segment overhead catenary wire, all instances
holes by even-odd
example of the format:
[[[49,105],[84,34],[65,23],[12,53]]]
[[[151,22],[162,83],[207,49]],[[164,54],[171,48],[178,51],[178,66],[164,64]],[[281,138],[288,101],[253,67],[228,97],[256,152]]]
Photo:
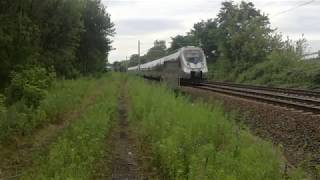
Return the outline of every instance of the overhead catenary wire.
[[[310,4],[316,1],[317,0],[309,0],[311,1],[304,2],[300,4],[298,4],[298,5],[288,9],[284,10],[273,15],[270,17],[277,17],[278,16],[286,13],[299,8]]]

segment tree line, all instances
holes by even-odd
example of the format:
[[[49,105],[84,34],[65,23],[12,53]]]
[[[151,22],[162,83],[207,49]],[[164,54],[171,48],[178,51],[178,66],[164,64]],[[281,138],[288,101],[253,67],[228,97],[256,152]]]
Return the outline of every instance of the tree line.
[[[154,43],[153,47],[150,48],[147,52],[147,53],[141,56],[140,57],[140,63],[142,64],[150,61],[155,60],[164,56],[168,54],[166,43],[166,41],[162,40],[155,40]],[[138,54],[134,54],[132,55],[131,55],[129,60],[127,60],[117,61],[113,63],[113,68],[117,71],[126,71],[126,68],[129,67],[135,66],[139,64],[139,56]]]
[[[103,71],[107,61],[108,54],[111,49],[111,42],[110,38],[115,32],[114,25],[111,21],[110,16],[107,12],[105,7],[100,0],[0,0],[0,59],[0,93],[7,95],[7,101],[17,101],[31,95],[33,100],[41,90],[48,88],[54,78],[71,78]]]
[[[249,2],[244,2],[237,3],[230,1],[222,2],[222,6],[217,16],[214,18],[195,23],[192,29],[185,35],[178,35],[171,38],[172,42],[169,48],[164,48],[161,55],[169,54],[182,47],[187,46],[197,46],[202,48],[206,54],[209,67],[209,78],[222,81],[233,81],[247,83],[283,86],[305,86],[307,87],[320,85],[320,70],[319,63],[313,64],[301,61],[306,49],[307,41],[303,38],[297,41],[293,41],[288,38],[284,38],[279,32],[272,28],[268,16],[255,7],[253,3]],[[133,65],[137,65],[137,54],[131,56],[130,61],[126,64]],[[146,57],[147,61],[156,59],[158,56],[147,56],[148,52],[142,59]],[[153,46],[149,51],[157,47]]]

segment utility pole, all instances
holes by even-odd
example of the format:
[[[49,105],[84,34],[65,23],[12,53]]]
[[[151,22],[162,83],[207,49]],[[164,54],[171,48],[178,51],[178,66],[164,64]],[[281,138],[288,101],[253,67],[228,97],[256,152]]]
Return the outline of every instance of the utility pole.
[[[138,40],[138,69],[140,72],[140,40]]]
[[[126,55],[125,66],[125,70],[127,73],[128,69],[128,65],[129,61],[128,63],[128,57]]]

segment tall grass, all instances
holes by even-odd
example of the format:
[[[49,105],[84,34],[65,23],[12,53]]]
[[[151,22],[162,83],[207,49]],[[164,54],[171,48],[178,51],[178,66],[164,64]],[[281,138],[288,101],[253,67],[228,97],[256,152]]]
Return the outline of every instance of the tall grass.
[[[176,98],[172,91],[158,85],[148,85],[141,80],[131,79],[129,85],[132,108],[129,118],[137,129],[142,142],[146,146],[150,146],[153,156],[153,163],[159,169],[162,174],[164,179],[240,179],[246,180],[269,179],[283,179],[283,171],[281,168],[281,162],[280,153],[269,143],[254,137],[244,128],[240,128],[235,123],[231,117],[227,117],[220,106],[214,105],[213,106],[199,102],[192,104],[184,97],[180,96]]]
[[[117,99],[119,90],[117,82],[111,82],[115,80],[110,78],[104,84],[100,84],[100,88],[105,91],[103,95],[99,96],[96,102],[84,111],[80,119],[74,122],[58,139],[58,140],[49,147],[49,152],[45,155],[37,159],[33,165],[21,179],[90,179],[93,174],[95,166],[95,162],[103,156],[106,143],[106,136],[110,127],[111,127],[113,117],[115,114],[117,106]]]
[[[63,120],[63,116],[68,112],[79,107],[88,96],[93,96],[96,91],[101,84],[103,80],[102,78],[98,79],[90,78],[82,78],[75,80],[61,80],[54,82],[54,83],[46,97],[41,101],[39,107],[35,108],[26,106],[25,102],[21,101],[14,104],[9,107],[5,111],[1,109],[0,116],[0,143],[7,141],[14,135],[22,135],[31,134],[36,127],[42,126],[48,123],[59,121]]]

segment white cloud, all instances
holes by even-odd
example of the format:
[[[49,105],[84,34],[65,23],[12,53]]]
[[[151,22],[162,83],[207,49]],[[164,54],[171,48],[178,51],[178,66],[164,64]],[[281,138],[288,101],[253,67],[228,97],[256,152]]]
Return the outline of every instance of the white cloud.
[[[111,62],[125,59],[125,57],[137,52],[137,40],[141,41],[142,54],[148,50],[152,45],[154,40],[159,39],[170,41],[170,37],[188,32],[192,28],[193,24],[203,19],[215,18],[220,9],[222,0],[101,0],[107,6],[107,10],[111,15],[112,20],[115,24],[117,33],[113,39],[114,41],[113,46],[117,49],[110,53],[109,58]],[[298,8],[294,8],[309,0],[302,1],[300,0],[273,0],[269,1],[261,0],[253,0],[254,5],[263,12],[269,15],[272,27],[276,28],[286,36],[287,35],[294,39],[300,38],[303,33],[309,41],[313,51],[320,48],[320,1],[315,1],[310,4]],[[282,14],[278,14],[286,10],[290,10]],[[240,0],[235,1],[240,3]]]

